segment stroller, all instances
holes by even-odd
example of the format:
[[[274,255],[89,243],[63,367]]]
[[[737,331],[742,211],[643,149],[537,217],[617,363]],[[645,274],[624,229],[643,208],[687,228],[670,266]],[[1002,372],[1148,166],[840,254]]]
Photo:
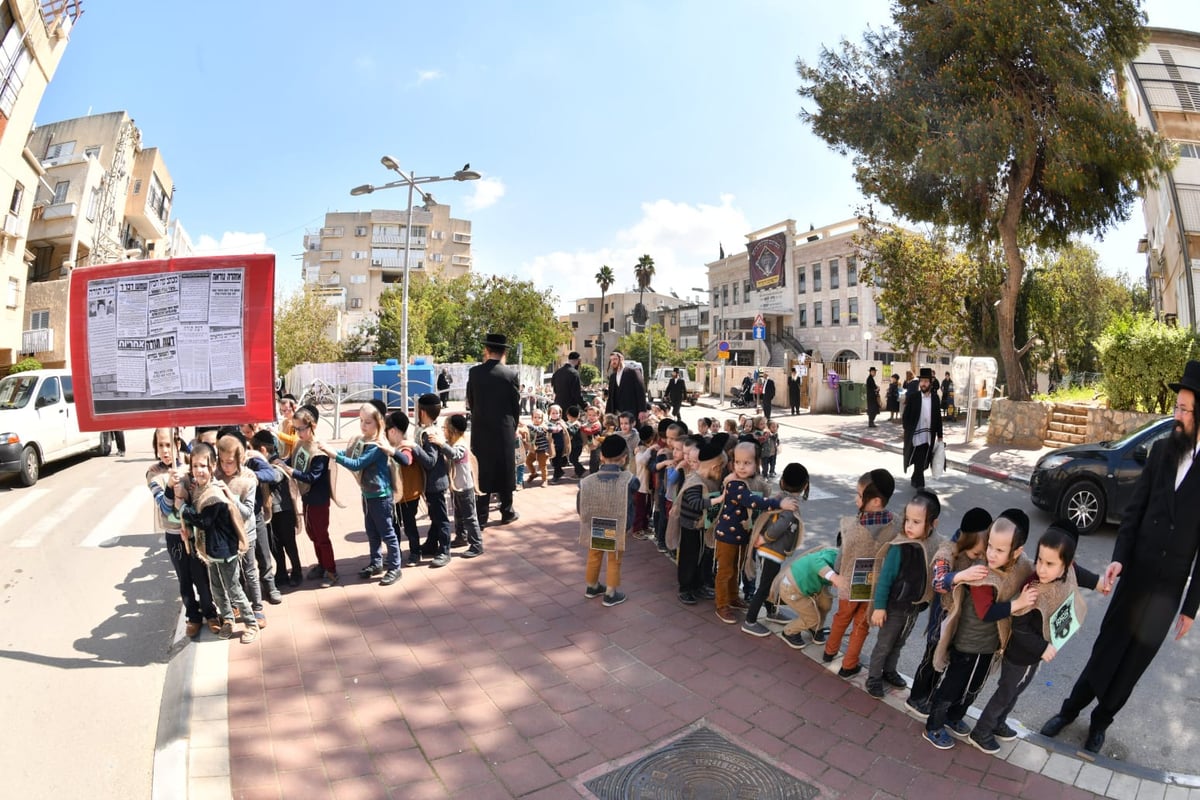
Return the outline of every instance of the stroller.
[[[744,387],[740,387],[732,390],[732,396],[731,405],[736,408],[751,407],[755,406],[755,400],[751,390]]]

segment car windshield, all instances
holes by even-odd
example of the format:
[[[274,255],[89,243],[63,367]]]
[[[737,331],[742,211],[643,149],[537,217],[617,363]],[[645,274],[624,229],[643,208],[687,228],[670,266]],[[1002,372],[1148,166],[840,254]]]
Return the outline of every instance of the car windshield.
[[[1120,449],[1128,445],[1135,439],[1153,427],[1161,425],[1165,420],[1158,419],[1149,422],[1126,435],[1120,439],[1106,444],[1113,449]]]
[[[13,409],[22,408],[27,405],[33,396],[37,381],[36,377],[32,376],[13,375],[0,380],[0,409]]]

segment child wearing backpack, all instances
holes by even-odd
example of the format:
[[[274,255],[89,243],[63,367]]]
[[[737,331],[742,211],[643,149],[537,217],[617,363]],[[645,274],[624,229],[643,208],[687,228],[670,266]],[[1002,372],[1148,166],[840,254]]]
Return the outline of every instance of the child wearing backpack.
[[[757,560],[757,587],[749,603],[741,630],[745,633],[759,637],[768,636],[772,631],[757,620],[759,612],[771,591],[783,563],[792,553],[802,540],[804,528],[800,512],[782,510],[776,513],[769,512],[760,515],[751,534],[751,549]],[[783,498],[793,498],[797,502],[807,499],[809,487],[809,473],[801,463],[791,463],[786,466],[780,478],[780,490]],[[755,561],[748,558],[745,569],[748,573],[755,569]],[[772,605],[769,610],[774,613],[776,609]]]

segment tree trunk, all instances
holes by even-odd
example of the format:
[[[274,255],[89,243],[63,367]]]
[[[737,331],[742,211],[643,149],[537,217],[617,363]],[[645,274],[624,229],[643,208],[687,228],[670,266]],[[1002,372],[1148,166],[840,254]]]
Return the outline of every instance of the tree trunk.
[[[1023,276],[1024,263],[1018,239],[1018,230],[1024,195],[1029,185],[1033,171],[1033,157],[1028,157],[1013,166],[1008,183],[1008,192],[1005,202],[1004,212],[998,224],[998,230],[1005,257],[1006,271],[1001,300],[996,312],[1000,353],[1008,389],[1007,396],[1012,400],[1025,401],[1031,398],[1015,340],[1015,327],[1016,307]]]

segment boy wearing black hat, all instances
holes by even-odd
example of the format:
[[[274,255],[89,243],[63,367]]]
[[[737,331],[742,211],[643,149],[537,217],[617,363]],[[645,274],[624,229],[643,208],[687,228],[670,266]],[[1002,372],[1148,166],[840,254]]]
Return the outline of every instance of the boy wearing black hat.
[[[758,614],[770,594],[783,562],[790,556],[803,538],[803,521],[798,511],[782,511],[764,514],[756,521],[751,540],[752,555],[758,557],[756,591],[750,600],[741,629],[747,634],[762,637],[772,632],[758,621]],[[781,497],[791,497],[798,502],[808,497],[809,477],[807,469],[799,462],[786,465],[780,479]],[[746,571],[753,578],[757,567],[754,559],[747,559]],[[773,614],[775,606],[770,604],[767,610]]]
[[[667,549],[677,549],[677,575],[680,603],[693,606],[704,593],[704,579],[705,531],[715,519],[716,508],[712,503],[712,498],[719,495],[721,476],[726,460],[724,447],[727,434],[719,434],[696,451],[697,469],[687,471],[676,500],[671,504],[665,542]]]
[[[425,472],[424,494],[430,523],[429,531],[422,549],[422,554],[434,556],[430,566],[436,569],[450,564],[450,525],[445,494],[449,487],[448,470],[445,451],[445,440],[436,423],[441,410],[440,398],[435,393],[427,393],[420,396],[417,403],[419,429],[415,439],[417,446],[412,449],[413,458]]]
[[[633,497],[638,487],[638,479],[624,468],[628,457],[628,449],[624,438],[620,436],[607,436],[602,444],[600,452],[601,464],[597,472],[582,480],[577,498],[577,509],[580,515],[580,543],[589,548],[587,560],[585,598],[603,597],[603,606],[610,607],[623,603],[627,596],[619,590],[621,561],[625,548],[626,536],[633,519]],[[606,585],[598,582],[605,554],[607,554]]]

